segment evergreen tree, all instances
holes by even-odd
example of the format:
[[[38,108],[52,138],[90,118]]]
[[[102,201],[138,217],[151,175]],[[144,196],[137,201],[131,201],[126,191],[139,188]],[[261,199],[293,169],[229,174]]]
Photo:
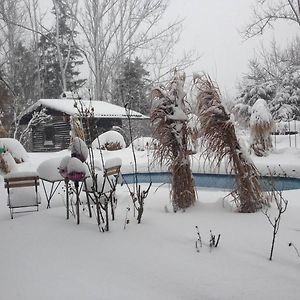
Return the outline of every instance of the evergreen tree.
[[[300,40],[298,38],[284,50],[280,49],[274,44],[270,51],[264,50],[260,60],[254,59],[250,61],[250,71],[245,77],[243,82],[240,87],[240,93],[236,100],[238,104],[236,106],[234,110],[238,113],[248,111],[242,104],[252,107],[257,99],[264,99],[267,103],[273,116],[274,120],[283,120],[300,119],[300,113],[299,107],[300,103],[300,57],[299,53],[300,49]]]
[[[295,118],[299,119],[300,113],[300,69],[296,68],[294,69],[296,70],[285,73],[283,77],[281,84],[277,88],[276,96],[274,98],[271,102],[272,111],[275,120],[281,120],[285,121],[290,120]]]
[[[82,86],[85,81],[77,78],[80,73],[77,68],[83,64],[82,56],[78,47],[74,44],[74,40],[78,32],[71,29],[69,23],[70,19],[67,7],[65,1],[57,1],[57,10],[53,9],[53,13],[58,20],[58,24],[54,25],[51,31],[40,37],[39,47],[41,52],[41,60],[42,94],[43,98],[58,98],[63,91],[63,82],[61,68],[59,61],[59,54],[61,59],[62,64],[65,68],[66,90],[74,90]],[[57,29],[58,31],[58,37],[57,34]],[[58,49],[59,45],[60,52]]]
[[[115,90],[113,94],[113,102],[118,105],[123,106],[126,104],[132,109],[138,111],[142,113],[149,113],[150,106],[150,102],[147,95],[147,87],[148,83],[146,78],[149,74],[144,68],[142,62],[137,58],[136,57],[134,61],[126,59],[121,68],[119,75],[115,80]]]

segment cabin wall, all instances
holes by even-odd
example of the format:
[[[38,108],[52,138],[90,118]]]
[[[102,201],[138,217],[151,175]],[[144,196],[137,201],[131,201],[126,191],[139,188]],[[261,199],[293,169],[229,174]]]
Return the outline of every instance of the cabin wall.
[[[51,121],[45,124],[40,125],[32,129],[32,136],[31,151],[36,152],[45,152],[58,151],[69,148],[70,142],[70,124],[65,122],[62,117],[54,117]]]
[[[68,118],[64,120],[63,116],[53,116],[52,120],[44,124],[42,124],[36,127],[32,128],[31,139],[26,148],[28,151],[37,152],[51,152],[63,150],[68,148],[70,144],[70,135],[71,127]],[[86,135],[87,141],[86,139],[87,144],[93,141],[99,135],[109,130],[113,129],[121,133],[124,137],[126,144],[129,146],[130,142],[129,123],[127,119],[120,120],[122,119],[106,118],[108,119],[95,119],[94,122],[90,122],[90,137]],[[151,136],[150,121],[146,119],[132,119],[131,121],[132,135],[133,139],[142,136]],[[88,123],[83,122],[85,128]]]
[[[145,136],[144,137],[152,136],[152,133],[149,119],[133,119],[131,120],[130,121],[131,125],[132,135],[133,140],[139,137]],[[126,119],[127,120],[123,120],[123,130],[127,136],[128,139],[130,139],[129,121]]]

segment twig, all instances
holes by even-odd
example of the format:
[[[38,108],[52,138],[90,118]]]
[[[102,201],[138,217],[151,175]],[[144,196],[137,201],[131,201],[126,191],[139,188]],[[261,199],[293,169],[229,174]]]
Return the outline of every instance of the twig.
[[[298,257],[300,257],[300,255],[299,251],[295,245],[291,242],[288,244],[290,248],[292,246],[295,250]]]

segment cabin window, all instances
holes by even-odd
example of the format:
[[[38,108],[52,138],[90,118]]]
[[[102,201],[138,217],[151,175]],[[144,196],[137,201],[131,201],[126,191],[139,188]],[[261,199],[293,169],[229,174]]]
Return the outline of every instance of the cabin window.
[[[54,140],[55,130],[54,126],[45,126],[44,131],[44,146],[54,146]]]

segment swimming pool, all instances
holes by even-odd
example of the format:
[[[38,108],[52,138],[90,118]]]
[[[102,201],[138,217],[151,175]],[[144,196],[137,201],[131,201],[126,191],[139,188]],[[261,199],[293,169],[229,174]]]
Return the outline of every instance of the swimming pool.
[[[228,174],[221,174],[193,173],[195,184],[198,187],[214,188],[228,190],[233,190],[235,183],[235,176]],[[273,188],[280,191],[283,190],[287,190],[300,189],[300,178],[282,177],[272,177],[264,176],[259,179],[264,190],[269,190]],[[148,183],[151,181],[154,183],[170,183],[171,180],[170,173],[166,172],[153,172],[151,173],[137,173],[136,175],[139,183]],[[124,180],[128,183],[133,183],[134,181],[135,175],[131,173],[129,174],[122,174]]]

